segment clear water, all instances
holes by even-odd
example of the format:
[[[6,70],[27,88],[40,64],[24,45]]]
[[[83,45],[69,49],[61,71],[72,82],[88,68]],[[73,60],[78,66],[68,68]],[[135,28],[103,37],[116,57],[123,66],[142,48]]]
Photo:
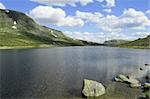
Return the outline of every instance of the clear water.
[[[1,72],[0,70],[1,79],[0,83],[1,85],[0,89],[1,93],[1,98],[4,99],[8,98],[19,99],[28,99],[32,98],[45,99],[51,99],[58,98],[56,99],[67,98],[82,98],[81,89],[82,91],[83,80],[84,78],[95,80],[104,84],[105,86],[112,81],[112,79],[116,74],[121,73],[127,74],[129,75],[133,75],[138,78],[143,74],[139,71],[139,67],[143,66],[146,63],[150,63],[150,50],[134,49],[119,48],[107,47],[58,47],[60,48],[40,49],[36,49],[14,50],[0,50],[0,66]]]

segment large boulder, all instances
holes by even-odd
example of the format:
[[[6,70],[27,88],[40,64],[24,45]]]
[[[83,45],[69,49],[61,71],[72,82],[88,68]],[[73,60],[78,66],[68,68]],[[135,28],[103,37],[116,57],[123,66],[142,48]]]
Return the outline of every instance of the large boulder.
[[[119,75],[115,77],[115,81],[120,82],[122,82],[130,84],[130,87],[135,88],[136,87],[140,87],[141,85],[139,81],[134,78],[120,74]]]
[[[105,87],[100,83],[92,80],[84,79],[84,84],[82,92],[84,96],[89,97],[98,97],[104,94],[105,94]]]

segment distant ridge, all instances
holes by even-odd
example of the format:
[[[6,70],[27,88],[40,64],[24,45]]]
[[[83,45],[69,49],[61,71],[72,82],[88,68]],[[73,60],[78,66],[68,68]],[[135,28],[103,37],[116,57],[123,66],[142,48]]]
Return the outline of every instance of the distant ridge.
[[[129,42],[130,41],[124,40],[118,40],[120,39],[116,40],[118,39],[112,39],[114,40],[109,40],[104,42],[105,45],[110,46],[115,46]]]

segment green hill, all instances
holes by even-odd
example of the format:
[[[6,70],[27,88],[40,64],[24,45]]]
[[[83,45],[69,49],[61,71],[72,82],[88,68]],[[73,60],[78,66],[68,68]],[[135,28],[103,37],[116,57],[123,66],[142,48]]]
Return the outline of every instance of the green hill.
[[[0,9],[0,48],[19,48],[24,47],[22,48],[35,47],[42,47],[59,46],[71,46],[84,45],[82,41],[76,40],[74,40],[66,36],[60,31],[43,26],[39,25],[32,19],[23,13],[11,10],[4,10]]]
[[[136,40],[122,44],[119,45],[119,47],[123,47],[134,48],[150,48],[150,35],[145,38],[140,38]]]

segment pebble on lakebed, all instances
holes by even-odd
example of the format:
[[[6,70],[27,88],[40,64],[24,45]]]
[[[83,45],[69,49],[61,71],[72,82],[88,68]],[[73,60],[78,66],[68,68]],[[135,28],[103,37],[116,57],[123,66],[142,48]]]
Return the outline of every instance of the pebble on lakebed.
[[[84,96],[89,97],[98,97],[106,93],[106,90],[104,86],[100,83],[96,81],[85,79],[84,78],[84,83],[82,92]]]

